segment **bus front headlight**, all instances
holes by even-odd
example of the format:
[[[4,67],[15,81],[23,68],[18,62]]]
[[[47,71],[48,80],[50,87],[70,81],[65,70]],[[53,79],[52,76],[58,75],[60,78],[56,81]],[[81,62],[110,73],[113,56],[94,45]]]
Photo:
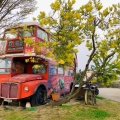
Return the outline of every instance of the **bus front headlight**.
[[[24,91],[29,91],[29,87],[27,86],[25,86],[24,89]]]

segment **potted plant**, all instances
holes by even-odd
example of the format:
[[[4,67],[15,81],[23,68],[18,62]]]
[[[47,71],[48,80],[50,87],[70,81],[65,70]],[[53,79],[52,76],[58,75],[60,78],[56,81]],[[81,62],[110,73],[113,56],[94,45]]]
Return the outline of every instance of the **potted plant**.
[[[60,94],[55,90],[57,89],[54,89],[52,95],[52,100],[56,101],[60,99]]]

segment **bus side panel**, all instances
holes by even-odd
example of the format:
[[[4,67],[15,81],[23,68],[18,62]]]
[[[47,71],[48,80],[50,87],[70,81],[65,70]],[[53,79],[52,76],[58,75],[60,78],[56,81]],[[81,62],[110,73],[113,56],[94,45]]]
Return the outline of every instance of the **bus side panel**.
[[[62,92],[60,90],[59,79],[64,79],[63,75],[61,76],[57,74],[57,67],[54,65],[49,64],[49,68],[48,81],[48,89],[52,89],[51,88],[57,92],[61,93],[59,92]]]
[[[67,93],[70,92],[70,88],[71,84],[73,81],[73,76],[67,75],[69,76],[65,76],[63,72],[63,74],[58,74],[58,73],[57,69],[55,65],[50,65],[49,68],[49,72],[48,83],[49,89],[52,88],[61,94],[63,94],[67,92]]]
[[[68,93],[70,92],[70,88],[72,83],[73,83],[73,77],[71,76],[57,75],[53,75],[55,76],[52,76],[51,80],[50,78],[51,83],[51,87],[61,94]]]
[[[67,93],[70,92],[70,88],[72,83],[73,83],[73,77],[71,76],[65,76],[64,78],[65,86],[65,90]]]
[[[0,82],[8,82],[9,80],[10,77],[11,79],[11,75],[9,74],[0,74]]]

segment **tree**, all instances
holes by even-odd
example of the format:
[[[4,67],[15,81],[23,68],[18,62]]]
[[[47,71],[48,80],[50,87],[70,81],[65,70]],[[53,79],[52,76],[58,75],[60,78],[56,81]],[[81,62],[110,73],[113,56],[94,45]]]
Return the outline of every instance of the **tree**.
[[[82,73],[78,72],[76,74],[76,81],[79,85],[80,80],[81,74]]]
[[[104,66],[99,72],[96,76],[97,80],[96,82],[97,82],[105,86],[109,86],[116,80],[118,80],[118,76],[120,73],[120,66],[119,61],[120,63],[119,59],[114,60],[112,55],[105,64]],[[104,58],[98,58],[93,60],[94,64],[94,65],[91,66],[92,71],[96,71],[100,66],[101,63],[103,62]]]
[[[73,65],[74,61],[74,57],[77,51],[76,47],[82,43],[83,42],[85,42],[88,49],[91,53],[89,57],[84,70],[81,75],[80,80],[81,82],[79,87],[74,93],[72,89],[72,91],[66,98],[61,101],[59,101],[59,104],[66,102],[78,95],[79,95],[80,91],[81,91],[82,85],[91,80],[94,76],[99,74],[102,70],[103,72],[107,69],[108,72],[114,69],[115,68],[111,66],[109,69],[106,65],[106,64],[110,64],[111,60],[116,59],[111,63],[113,64],[117,63],[118,65],[116,66],[120,66],[119,57],[120,59],[120,29],[118,26],[120,23],[120,4],[114,4],[111,6],[104,9],[102,3],[98,0],[89,0],[88,4],[83,5],[78,9],[74,9],[75,0],[66,0],[68,1],[60,0],[55,0],[55,2],[51,4],[51,8],[52,10],[51,14],[46,15],[46,13],[41,11],[37,18],[37,19],[42,27],[46,28],[54,39],[55,40],[50,43],[53,48],[52,51],[54,54],[55,60],[64,66],[68,66]],[[103,60],[99,62],[99,66],[96,66],[95,69],[94,73],[84,82],[83,81],[84,78],[91,62],[94,61],[94,63],[99,60],[98,58],[102,59]],[[103,71],[104,67],[106,69]],[[116,69],[118,68],[120,67],[116,67]],[[36,20],[36,18],[33,19]],[[49,47],[49,42],[48,45]],[[82,55],[81,58],[82,60]]]
[[[67,3],[63,1],[59,0],[58,2],[58,0],[54,2],[56,3],[52,3],[51,5],[52,11],[51,15],[47,16],[46,16],[45,12],[40,12],[40,15],[38,17],[38,21],[40,22],[40,26],[45,27],[46,30],[50,32],[51,36],[52,38],[53,36],[52,42],[50,44],[48,43],[49,46],[51,46],[55,49],[51,52],[54,54],[55,58],[55,60],[61,63],[61,64],[72,65],[73,63],[72,64],[74,57],[74,53],[77,53],[77,48],[76,50],[75,46],[79,45],[82,41],[81,37],[79,36],[80,32],[79,33],[79,28],[76,27],[79,26],[79,22],[75,22],[80,18],[80,15],[78,11],[77,10],[73,10],[73,4],[76,2],[73,0],[72,2],[70,1]]]
[[[26,18],[26,16],[27,16],[31,13],[36,9],[35,4],[36,6],[36,1],[34,0],[1,0],[0,3],[0,29],[1,29],[5,28],[4,29],[9,26],[10,27],[12,25],[14,25]]]

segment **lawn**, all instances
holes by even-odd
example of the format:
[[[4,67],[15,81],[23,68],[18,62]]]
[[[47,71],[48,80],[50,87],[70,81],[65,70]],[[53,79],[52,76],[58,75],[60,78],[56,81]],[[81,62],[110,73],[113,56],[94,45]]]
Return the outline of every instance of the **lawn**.
[[[85,105],[83,101],[72,100],[72,101],[67,104],[63,104],[62,106],[56,106],[54,107],[48,106],[42,105],[44,106],[33,107],[21,110],[15,107],[10,107],[4,108],[0,107],[0,120],[120,120],[120,103],[108,100],[98,96],[97,99],[97,105],[91,106],[93,105]]]

